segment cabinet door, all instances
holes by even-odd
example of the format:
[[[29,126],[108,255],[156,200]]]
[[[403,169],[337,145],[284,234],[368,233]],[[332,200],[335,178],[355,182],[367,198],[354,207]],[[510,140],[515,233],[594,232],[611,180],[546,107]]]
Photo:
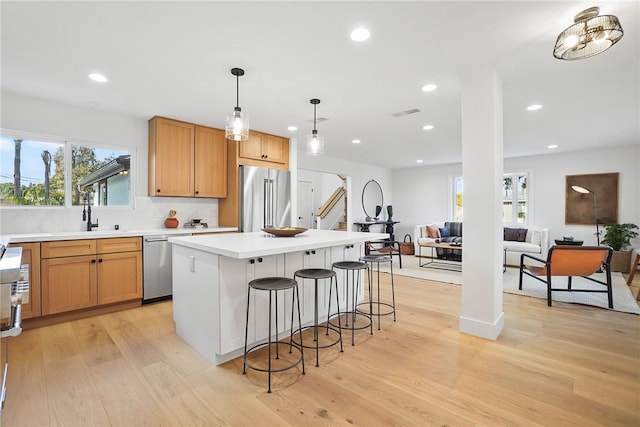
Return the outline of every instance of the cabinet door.
[[[22,264],[25,264],[29,265],[29,295],[28,302],[22,304],[22,318],[25,319],[41,316],[41,296],[40,273],[40,243],[21,243],[19,244],[11,244],[10,247],[22,247]]]
[[[41,263],[42,287],[42,315],[59,313],[84,308],[96,306],[97,298],[96,255],[85,256],[43,259]]]
[[[196,126],[195,147],[195,182],[194,193],[195,197],[202,197],[223,198],[227,196],[227,144],[223,130],[214,129],[201,126]]]
[[[195,125],[163,118],[155,117],[150,121],[149,142],[149,196],[193,196],[194,192],[194,141]]]
[[[123,253],[100,254],[97,256],[98,260],[98,291],[97,304],[99,305],[142,298],[142,252],[121,252]]]
[[[279,163],[283,164],[287,162],[288,154],[288,141],[287,139],[270,135],[264,135],[262,139],[262,154],[264,159],[270,162]]]
[[[247,159],[264,160],[262,149],[262,145],[263,135],[254,131],[250,131],[248,140],[240,142],[239,147],[239,156]]]

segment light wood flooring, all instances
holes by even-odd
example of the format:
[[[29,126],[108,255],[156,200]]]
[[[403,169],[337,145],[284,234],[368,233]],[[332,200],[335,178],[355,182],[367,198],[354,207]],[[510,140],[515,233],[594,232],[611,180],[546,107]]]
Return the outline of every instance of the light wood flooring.
[[[266,394],[266,375],[253,372],[243,376],[241,358],[214,367],[183,342],[174,332],[170,301],[28,331],[10,341],[8,393],[2,419],[3,426],[117,426],[164,425],[303,426],[307,425],[418,426],[524,425],[565,426],[571,425],[640,426],[640,316],[572,304],[555,303],[550,309],[545,300],[504,294],[505,327],[496,342],[458,333],[461,287],[398,276],[396,282],[398,320],[384,319],[381,331],[358,333],[354,348],[346,338],[344,354],[334,348],[321,352],[320,367],[314,367],[312,351],[307,354],[306,376],[294,370],[274,375],[272,394]],[[640,281],[636,278],[633,291],[637,292]]]

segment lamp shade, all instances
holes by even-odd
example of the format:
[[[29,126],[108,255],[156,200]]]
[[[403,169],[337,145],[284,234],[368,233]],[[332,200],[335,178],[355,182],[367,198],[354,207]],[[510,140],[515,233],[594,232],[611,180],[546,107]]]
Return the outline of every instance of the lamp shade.
[[[593,7],[583,11],[574,17],[574,24],[564,30],[557,38],[553,54],[555,58],[566,60],[573,60],[587,58],[603,52],[608,49],[620,40],[623,35],[623,30],[616,16],[610,15],[605,15],[599,16],[599,7]]]
[[[236,141],[245,141],[248,139],[249,131],[249,118],[247,114],[243,113],[239,105],[239,77],[244,75],[244,70],[240,68],[231,68],[231,74],[236,77],[236,106],[233,112],[227,116],[225,128],[225,138]]]
[[[314,127],[312,131],[312,134],[308,136],[307,141],[307,149],[306,151],[307,155],[315,156],[319,156],[324,154],[324,138],[318,134],[316,127],[316,110],[317,106],[321,101],[315,98],[310,100],[310,102],[314,107],[314,120],[313,118]]]
[[[323,136],[318,135],[317,130],[314,129],[311,135],[308,136],[307,141],[307,147],[306,154],[313,156],[319,156],[324,154],[324,140]]]
[[[243,113],[239,107],[236,107],[233,112],[226,117],[225,136],[228,139],[236,141],[244,141],[248,139],[249,131],[249,116],[245,113]]]

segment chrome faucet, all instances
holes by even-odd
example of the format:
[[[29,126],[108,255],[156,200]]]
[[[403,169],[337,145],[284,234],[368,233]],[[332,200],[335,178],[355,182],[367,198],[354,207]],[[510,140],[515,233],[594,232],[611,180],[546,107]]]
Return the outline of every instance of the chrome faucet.
[[[96,218],[96,223],[92,223],[91,214],[91,192],[86,192],[83,199],[83,221],[87,221],[87,231],[92,231],[93,228],[99,227],[98,221]]]

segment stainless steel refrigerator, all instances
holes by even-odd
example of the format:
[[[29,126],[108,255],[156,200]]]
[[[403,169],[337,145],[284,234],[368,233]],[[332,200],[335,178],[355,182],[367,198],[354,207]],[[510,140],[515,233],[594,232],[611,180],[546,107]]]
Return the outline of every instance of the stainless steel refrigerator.
[[[239,197],[240,204],[239,211],[240,216],[239,223],[241,232],[257,231],[266,227],[291,227],[291,185],[290,172],[280,170],[248,166],[239,166],[239,189],[241,193]]]

